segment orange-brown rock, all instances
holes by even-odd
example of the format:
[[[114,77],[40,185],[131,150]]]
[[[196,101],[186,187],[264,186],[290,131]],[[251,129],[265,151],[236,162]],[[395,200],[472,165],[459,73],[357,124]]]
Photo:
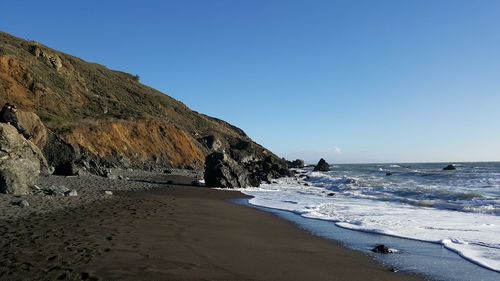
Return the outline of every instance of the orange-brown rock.
[[[76,126],[69,134],[64,137],[67,142],[77,147],[101,158],[108,158],[117,155],[128,158],[138,165],[153,162],[165,163],[165,166],[190,168],[199,168],[203,167],[204,159],[204,153],[194,139],[184,131],[173,125],[152,120],[147,121],[127,121],[105,122],[99,124]]]
[[[28,131],[32,136],[30,140],[33,143],[39,148],[43,148],[47,140],[48,134],[47,130],[43,123],[40,119],[36,114],[32,112],[28,112],[18,111],[17,115],[20,125]]]

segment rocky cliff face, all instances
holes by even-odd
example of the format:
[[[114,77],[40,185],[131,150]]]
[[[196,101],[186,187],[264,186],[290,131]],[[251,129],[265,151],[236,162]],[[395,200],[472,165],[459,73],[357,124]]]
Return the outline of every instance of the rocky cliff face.
[[[237,161],[248,162],[276,156],[251,140],[243,131],[221,120],[194,112],[180,102],[140,83],[137,76],[122,72],[110,70],[103,66],[87,62],[72,56],[56,51],[36,42],[23,40],[0,31],[0,103],[8,102],[17,104],[24,113],[19,116],[21,124],[35,134],[33,141],[44,153],[50,165],[54,166],[59,173],[74,173],[80,167],[96,173],[103,167],[126,167],[157,170],[169,167],[203,169],[206,156],[215,151],[226,151]]]

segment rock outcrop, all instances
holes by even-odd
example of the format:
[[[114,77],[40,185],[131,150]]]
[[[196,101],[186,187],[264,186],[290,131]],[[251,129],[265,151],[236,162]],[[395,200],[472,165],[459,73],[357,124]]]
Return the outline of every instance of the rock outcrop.
[[[11,125],[0,123],[0,193],[14,194],[17,195],[28,194],[30,191],[30,187],[34,185],[39,175],[48,173],[49,169],[46,161],[40,149],[32,143],[28,141]]]
[[[318,171],[325,172],[330,171],[330,166],[322,157],[314,168],[313,171]]]
[[[219,151],[222,146],[222,145],[221,141],[217,139],[214,135],[209,135],[198,139],[199,142],[209,150],[212,151]]]
[[[204,175],[205,185],[209,187],[232,188],[237,188],[251,186],[259,186],[251,177],[247,170],[226,154],[221,152],[214,152],[205,158],[205,170]]]
[[[306,165],[305,164],[304,160],[300,159],[295,159],[297,160],[290,161],[286,161],[286,162],[288,166],[288,168],[302,168]]]
[[[206,157],[205,163],[205,174],[204,172],[205,185],[209,187],[234,188],[243,188],[251,186],[257,187],[262,182],[271,183],[271,179],[289,176],[291,176],[291,173],[287,166],[285,161],[276,157],[268,156],[261,160],[257,161],[239,162],[222,152],[215,152]]]
[[[45,62],[48,66],[52,67],[57,71],[61,69],[63,65],[62,62],[61,58],[56,54],[45,49],[39,44],[35,42],[33,42],[30,46],[29,50],[35,57],[40,59]]]
[[[32,112],[17,111],[17,115],[20,125],[29,132],[31,136],[30,141],[38,147],[43,148],[47,141],[48,135],[48,131],[39,117],[39,116]]]
[[[48,137],[47,143],[43,148],[43,152],[50,166],[54,167],[54,174],[59,175],[77,175],[79,168],[76,163],[80,158],[80,153],[71,145],[63,140],[55,134],[51,133]]]
[[[292,176],[292,174],[288,168],[286,162],[282,159],[271,156],[268,156],[261,161],[254,163],[254,165],[260,172],[261,178],[260,176],[261,181],[265,181],[268,182],[272,179]]]

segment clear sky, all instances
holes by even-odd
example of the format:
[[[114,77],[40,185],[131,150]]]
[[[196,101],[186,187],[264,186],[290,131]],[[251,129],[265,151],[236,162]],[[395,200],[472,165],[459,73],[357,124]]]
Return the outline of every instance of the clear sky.
[[[357,162],[500,161],[500,1],[424,0],[336,0],[323,1],[261,0],[95,1],[1,1],[0,30],[26,39],[35,40],[56,49],[111,68],[139,75],[142,82],[183,102],[194,110],[223,119],[243,129],[256,141],[282,156],[290,158],[303,158],[312,163],[322,156],[335,163]]]

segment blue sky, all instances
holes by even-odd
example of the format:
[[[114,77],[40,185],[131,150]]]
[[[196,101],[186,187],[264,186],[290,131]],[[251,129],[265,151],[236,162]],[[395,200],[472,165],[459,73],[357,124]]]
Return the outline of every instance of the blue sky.
[[[139,75],[142,82],[183,102],[194,110],[226,120],[243,129],[256,141],[282,156],[290,158],[303,158],[312,163],[322,156],[335,163],[366,162],[488,161],[500,159],[500,1],[385,0],[293,1],[254,0],[104,1],[45,1],[43,5],[36,1],[1,1],[0,30],[26,39],[35,40],[56,49],[111,68]]]

